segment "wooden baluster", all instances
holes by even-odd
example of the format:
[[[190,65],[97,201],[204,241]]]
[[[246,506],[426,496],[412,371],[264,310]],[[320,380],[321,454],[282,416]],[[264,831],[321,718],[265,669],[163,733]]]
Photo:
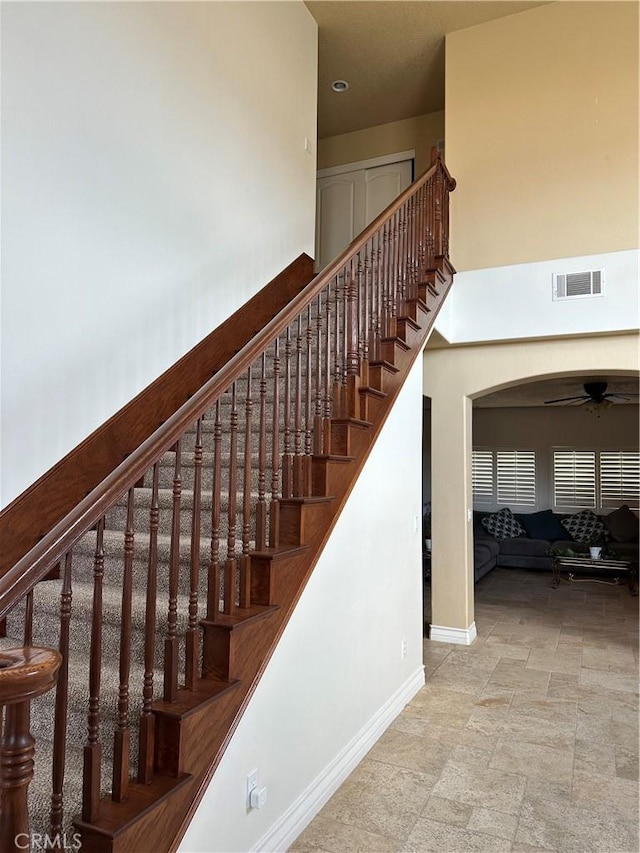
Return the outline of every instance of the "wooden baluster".
[[[401,301],[401,235],[402,231],[401,218],[401,210],[397,210],[394,216],[394,262],[393,275],[394,289],[393,312],[394,319],[393,328],[393,335],[395,336],[397,332],[397,317],[399,313]]]
[[[291,417],[291,354],[292,350],[291,329],[287,326],[285,341],[284,389],[284,412],[283,435],[284,440],[282,466],[282,498],[292,498],[293,473],[292,440]]]
[[[33,604],[34,592],[32,588],[27,595],[25,604],[24,637],[23,645],[26,647],[32,646],[33,642]]]
[[[324,445],[323,424],[323,385],[322,368],[323,364],[322,337],[323,305],[322,307],[322,292],[317,296],[316,305],[316,344],[315,367],[315,400],[313,430],[313,447],[312,451],[316,456],[327,452]]]
[[[126,528],[124,539],[124,565],[121,616],[119,671],[119,685],[117,709],[117,727],[114,733],[114,753],[112,799],[116,802],[123,802],[128,798],[129,782],[130,748],[129,701],[129,685],[131,658],[132,594],[132,579],[134,544],[134,527],[133,520],[135,491],[133,487],[128,491]]]
[[[295,346],[295,381],[294,404],[294,437],[293,496],[300,497],[303,493],[303,466],[304,462],[303,451],[302,420],[302,358],[303,350],[302,315],[299,314],[297,320],[297,328]]]
[[[407,204],[405,203],[400,210],[400,259],[399,282],[399,295],[398,316],[404,316],[406,312],[407,286],[407,230],[408,226],[407,215]]]
[[[155,717],[152,712],[154,681],[156,623],[157,573],[159,510],[159,464],[157,461],[153,468],[152,481],[152,491],[149,530],[149,553],[148,560],[145,619],[143,703],[140,719],[139,742],[138,781],[143,784],[149,784],[153,777],[155,730]]]
[[[178,687],[178,665],[177,610],[177,601],[179,581],[180,557],[180,521],[182,484],[181,463],[181,439],[174,446],[175,460],[173,486],[173,494],[172,525],[170,549],[169,582],[169,594],[167,620],[167,635],[165,639],[164,656],[164,700],[168,702],[176,702]]]
[[[345,356],[346,370],[346,413],[348,417],[358,418],[360,414],[359,407],[359,395],[360,361],[358,347],[359,336],[358,319],[358,283],[356,277],[356,264],[352,258],[348,270],[348,277],[345,282],[345,346],[346,352]]]
[[[203,444],[202,439],[202,418],[199,418],[196,425],[196,437],[194,451],[194,477],[191,534],[190,567],[190,586],[188,612],[188,624],[185,636],[185,687],[189,690],[195,690],[198,674],[199,648],[200,635],[198,625],[198,604],[200,572],[201,508]]]
[[[34,601],[34,589],[31,589],[28,593],[25,600],[25,615],[23,641],[23,647],[31,647],[33,644],[33,623]],[[27,729],[30,729],[30,714],[31,710],[30,703],[27,703]]]
[[[83,794],[82,817],[85,822],[94,822],[99,815],[102,744],[99,739],[100,715],[100,699],[102,656],[102,626],[103,618],[102,609],[104,566],[104,529],[105,521],[104,517],[99,520],[97,526],[93,576],[93,599],[89,675],[89,699],[87,725],[87,741],[84,749]]]
[[[61,657],[61,664],[58,675],[55,702],[52,777],[52,789],[49,833],[52,838],[63,831],[63,792],[66,752],[66,736],[68,701],[68,674],[70,631],[70,621],[72,609],[72,583],[71,578],[72,552],[68,552],[65,557],[63,581],[60,602],[60,625],[59,650]]]
[[[350,260],[345,282],[345,322],[346,376],[358,374],[359,365],[357,309],[357,285],[355,269],[355,260]]]
[[[266,352],[261,355],[261,368],[259,388],[259,428],[258,451],[258,496],[256,504],[256,550],[261,551],[267,546],[267,518],[266,495],[266,393],[267,389],[266,370]]]
[[[443,183],[441,171],[438,169],[433,177],[434,183],[434,258],[443,255],[444,242],[442,213],[442,205]]]
[[[434,190],[433,179],[430,179],[427,186],[427,192],[425,202],[425,217],[426,221],[425,234],[425,269],[433,267],[435,253],[434,248],[434,235],[435,231],[434,208]]]
[[[413,249],[414,245],[413,232],[414,225],[413,218],[413,210],[414,196],[410,196],[405,206],[406,224],[405,253],[405,281],[406,285],[405,292],[405,298],[407,302],[413,298],[413,275],[414,271],[413,264]],[[406,317],[406,305],[403,313]]]
[[[305,390],[304,435],[304,458],[302,490],[302,495],[310,495],[312,490],[311,485],[311,467],[313,448],[313,424],[312,415],[314,395],[313,393],[312,360],[313,326],[311,316],[311,303],[307,308],[306,333],[306,350],[305,371],[306,375]]]
[[[252,417],[253,411],[252,388],[252,370],[251,365],[247,371],[247,388],[245,404],[245,433],[244,456],[243,501],[242,552],[240,567],[239,607],[244,608],[249,607],[251,594],[250,555],[251,496],[252,464]]]
[[[211,531],[210,562],[208,575],[207,602],[207,618],[213,620],[220,611],[221,591],[220,542],[221,507],[221,464],[222,442],[222,428],[220,416],[220,401],[218,400],[215,405],[214,434],[214,447],[212,489]]]
[[[333,368],[333,413],[334,417],[343,417],[342,393],[342,368],[340,360],[340,356],[342,351],[342,342],[340,316],[341,299],[340,298],[340,279],[342,272],[335,277],[334,300],[334,319],[333,354],[334,359]]]
[[[273,369],[274,373],[273,388],[273,407],[271,445],[272,471],[269,528],[269,543],[272,548],[276,548],[280,545],[278,535],[279,531],[280,461],[280,442],[279,435],[280,413],[280,395],[279,391],[280,369],[280,342],[277,337],[274,342]]]
[[[381,261],[382,231],[381,229],[373,236],[372,261],[372,294],[371,317],[371,348],[372,360],[376,361],[380,359],[381,320],[382,312],[381,276],[380,273]]]
[[[349,321],[348,308],[348,295],[351,281],[353,277],[353,259],[343,269],[342,275],[341,312],[341,321],[340,338],[341,344],[340,351],[341,355],[340,362],[340,380],[342,407],[343,416],[348,417],[352,416],[349,409],[349,405],[347,389],[348,361],[348,339],[349,335],[348,326]]]
[[[414,239],[414,298],[419,297],[419,292],[418,285],[421,280],[421,249],[422,233],[420,229],[421,221],[421,203],[424,187],[421,187],[416,194],[414,201],[414,218],[415,222]]]
[[[424,260],[425,238],[425,216],[424,212],[426,204],[426,194],[427,190],[426,186],[422,186],[418,192],[417,205],[417,272],[416,276],[418,284],[424,282]]]
[[[417,220],[417,193],[411,197],[410,204],[410,269],[409,290],[408,297],[413,300],[417,297],[417,270],[418,262],[417,251],[418,243]]]
[[[382,254],[382,280],[381,284],[383,297],[383,308],[382,315],[381,338],[389,337],[391,325],[390,321],[391,313],[390,277],[391,239],[391,223],[389,221],[384,224]]]
[[[0,651],[0,719],[4,708],[4,721],[0,746],[0,850],[31,849],[28,807],[28,788],[34,774],[35,741],[29,730],[30,715],[29,711],[31,699],[53,688],[61,661],[60,653],[50,648],[27,648]]]
[[[391,276],[391,318],[390,337],[396,337],[396,320],[398,311],[399,289],[399,213],[397,210],[392,217],[393,224],[392,241]]]
[[[420,243],[418,254],[418,282],[423,283],[426,265],[427,249],[427,198],[429,191],[429,186],[425,183],[420,189],[419,197],[420,201],[420,211],[418,225],[418,231]]]
[[[370,237],[363,250],[364,256],[359,267],[359,274],[358,289],[360,294],[361,316],[361,373],[363,386],[369,386],[369,350],[371,291],[371,257],[372,241]]]
[[[443,257],[449,258],[449,219],[450,191],[449,184],[443,173],[442,180],[443,189],[442,202],[443,243],[442,250]]]
[[[332,343],[332,318],[331,313],[332,309],[331,280],[326,289],[325,304],[326,320],[325,324],[326,334],[326,340],[324,354],[324,392],[323,401],[324,405],[323,414],[323,446],[325,454],[331,454],[331,427],[332,405],[331,383]],[[333,278],[334,292],[337,285],[337,278]]]
[[[235,381],[231,388],[230,439],[230,454],[228,492],[228,505],[227,520],[228,524],[227,539],[227,555],[224,568],[224,614],[231,614],[236,608],[236,576],[237,562],[235,553],[237,510],[237,451],[238,429],[237,390]]]

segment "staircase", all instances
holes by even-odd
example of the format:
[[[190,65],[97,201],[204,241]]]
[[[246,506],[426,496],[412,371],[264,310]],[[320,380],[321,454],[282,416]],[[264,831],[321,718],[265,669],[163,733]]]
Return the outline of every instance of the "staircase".
[[[448,194],[456,185],[436,154],[430,169],[193,395],[0,578],[0,617],[6,616],[6,633],[0,653],[0,700],[9,710],[29,706],[18,676],[31,647],[59,650],[61,663],[56,687],[31,701],[30,728],[36,744],[36,766],[29,799],[30,830],[61,839],[80,832],[84,851],[175,850],[297,601],[414,359],[418,357],[455,273],[448,260]],[[19,803],[32,774],[24,720],[6,724],[0,755],[3,791],[0,842],[6,850],[22,820]]]

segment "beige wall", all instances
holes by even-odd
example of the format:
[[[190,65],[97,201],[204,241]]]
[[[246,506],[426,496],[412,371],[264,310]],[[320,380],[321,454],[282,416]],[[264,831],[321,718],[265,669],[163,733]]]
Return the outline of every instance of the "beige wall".
[[[471,469],[472,429],[472,399],[490,391],[542,377],[562,374],[580,376],[591,373],[635,372],[638,368],[638,334],[628,334],[448,348],[425,350],[423,393],[431,398],[432,458],[432,618],[435,625],[467,630],[474,621],[472,538],[470,513],[472,506]]]
[[[446,123],[447,164],[459,184],[452,198],[452,258],[458,271],[634,248],[638,246],[638,4],[627,2],[557,2],[447,35],[446,44]]]
[[[444,112],[437,112],[327,138],[318,141],[318,170],[412,149],[416,150],[415,173],[417,177],[428,168],[430,161],[430,150],[444,135]]]

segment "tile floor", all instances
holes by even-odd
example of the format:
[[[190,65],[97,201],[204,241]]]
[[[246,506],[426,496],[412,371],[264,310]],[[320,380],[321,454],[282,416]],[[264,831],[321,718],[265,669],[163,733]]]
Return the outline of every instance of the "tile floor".
[[[561,853],[638,853],[638,597],[631,597],[626,587],[592,583],[563,584],[557,591],[550,586],[550,574],[496,568],[476,586],[476,620],[479,638],[469,647],[423,642],[427,683],[293,845],[289,853],[376,853],[384,851],[436,851],[440,853],[557,851]]]

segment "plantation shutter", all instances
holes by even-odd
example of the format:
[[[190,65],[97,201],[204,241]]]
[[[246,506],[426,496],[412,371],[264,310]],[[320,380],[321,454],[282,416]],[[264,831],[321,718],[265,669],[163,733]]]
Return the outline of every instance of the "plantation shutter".
[[[600,451],[600,500],[602,508],[614,508],[627,503],[632,509],[638,509],[640,505],[640,454],[635,451]]]
[[[497,451],[497,496],[499,504],[513,504],[525,506],[536,506],[536,486],[535,451],[511,450],[510,451]]]
[[[563,450],[555,450],[553,456],[554,484],[554,503],[556,507],[596,508],[596,457],[594,451]]]
[[[494,499],[494,481],[493,452],[490,450],[473,450],[472,455],[472,486],[474,503],[483,504],[491,504]]]

